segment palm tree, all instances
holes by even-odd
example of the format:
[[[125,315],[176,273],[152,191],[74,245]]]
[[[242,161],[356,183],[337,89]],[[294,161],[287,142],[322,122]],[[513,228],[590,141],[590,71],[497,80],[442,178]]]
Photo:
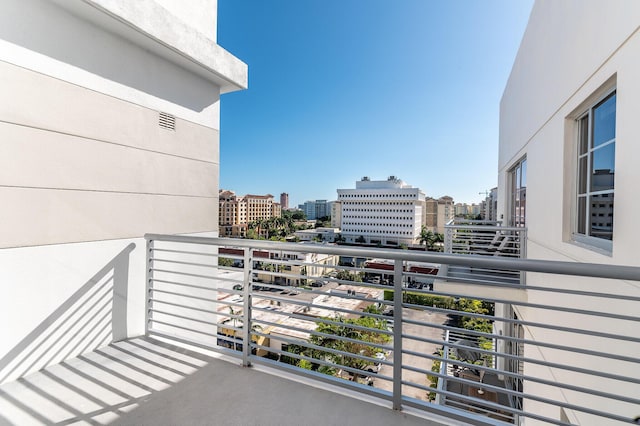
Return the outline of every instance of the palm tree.
[[[423,224],[420,234],[419,239],[420,245],[426,244],[426,250],[433,251],[436,243],[438,239],[437,235],[442,235],[440,234],[435,234],[431,231],[427,229]]]

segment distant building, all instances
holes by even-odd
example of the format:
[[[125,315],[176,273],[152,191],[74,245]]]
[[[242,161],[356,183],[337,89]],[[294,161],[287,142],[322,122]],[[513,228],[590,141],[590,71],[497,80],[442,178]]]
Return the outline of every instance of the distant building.
[[[287,193],[281,193],[280,196],[280,203],[281,207],[283,210],[287,210],[289,207],[289,194]]]
[[[425,203],[425,212],[423,224],[425,225],[427,229],[433,232],[444,234],[444,226],[455,217],[456,210],[454,205],[453,198],[449,196],[443,196],[438,199],[430,198],[426,198]]]
[[[484,204],[484,200],[481,204],[477,204],[457,203],[454,205],[455,217],[465,217],[469,216],[476,217],[480,214],[484,217],[484,213],[485,209]]]
[[[340,234],[339,228],[334,228],[318,227],[320,228],[301,230],[297,231],[293,234],[297,237],[302,241],[312,241],[315,239],[320,238],[324,242],[334,242],[336,237]]]
[[[274,202],[274,198],[271,194],[263,195],[247,195],[240,197],[236,196],[233,191],[225,190],[219,190],[219,222],[220,236],[227,237],[245,237],[249,224],[254,221],[268,219],[275,217],[281,217],[281,208],[280,204]]]
[[[412,244],[416,242],[422,226],[425,195],[419,188],[414,188],[394,176],[390,176],[386,181],[372,181],[367,176],[356,182],[356,189],[338,189],[338,201],[341,205],[341,218],[340,225],[342,236],[346,242],[363,242],[371,244]]]
[[[498,199],[497,201],[498,188],[496,187],[491,189],[487,197],[483,202],[483,208],[482,215],[484,220],[490,221],[494,221],[494,222],[498,220],[497,213],[497,209]]]
[[[341,224],[342,214],[342,202],[340,201],[334,201],[331,205],[331,226],[335,228],[339,228]]]
[[[307,201],[303,204],[299,205],[300,209],[305,212],[307,219],[311,220],[315,220],[323,217],[327,217],[331,215],[330,203],[325,200],[317,200],[313,201]]]

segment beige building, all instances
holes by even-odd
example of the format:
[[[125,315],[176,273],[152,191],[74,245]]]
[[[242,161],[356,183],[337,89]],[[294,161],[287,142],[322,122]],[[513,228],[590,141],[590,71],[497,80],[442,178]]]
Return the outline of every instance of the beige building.
[[[274,196],[269,194],[265,195],[247,195],[240,197],[236,196],[233,191],[225,190],[219,190],[219,215],[220,235],[228,237],[242,237],[246,236],[248,225],[253,222],[260,220],[270,219],[276,217],[281,217],[281,204],[274,202]]]
[[[424,203],[425,203],[423,223],[426,228],[431,231],[437,233],[444,234],[444,226],[455,217],[456,211],[452,196],[444,196],[437,199],[431,198],[427,198]]]

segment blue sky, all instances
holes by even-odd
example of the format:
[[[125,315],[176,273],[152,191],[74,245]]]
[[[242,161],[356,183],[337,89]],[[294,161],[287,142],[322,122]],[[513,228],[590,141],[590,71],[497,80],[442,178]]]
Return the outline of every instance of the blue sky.
[[[220,168],[220,187],[244,194],[290,193],[290,207],[314,199],[335,200],[337,188],[352,188],[363,175],[381,181],[393,174],[432,197],[451,195],[456,202],[478,202],[484,197],[478,193],[497,185],[499,103],[532,7],[532,0],[218,0],[218,43],[249,65],[249,90],[223,95],[221,103]]]

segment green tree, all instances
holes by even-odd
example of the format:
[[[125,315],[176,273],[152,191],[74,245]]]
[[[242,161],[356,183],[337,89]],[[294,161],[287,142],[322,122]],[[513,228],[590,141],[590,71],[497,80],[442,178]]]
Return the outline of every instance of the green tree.
[[[218,259],[218,265],[221,266],[232,266],[233,264],[233,259],[230,258],[220,257]]]
[[[355,319],[346,319],[340,315],[333,318],[325,318],[340,324],[319,322],[316,331],[330,336],[311,335],[309,342],[315,345],[347,353],[361,355],[373,358],[378,353],[382,351],[378,348],[369,343],[380,344],[389,343],[390,336],[375,330],[387,330],[386,321],[371,317],[365,316]],[[369,361],[347,355],[321,351],[314,356],[353,369],[363,370],[374,363]],[[368,328],[370,330],[363,330],[352,327],[355,325]],[[357,380],[357,375],[352,375],[352,380]],[[347,341],[340,338],[352,339]]]

